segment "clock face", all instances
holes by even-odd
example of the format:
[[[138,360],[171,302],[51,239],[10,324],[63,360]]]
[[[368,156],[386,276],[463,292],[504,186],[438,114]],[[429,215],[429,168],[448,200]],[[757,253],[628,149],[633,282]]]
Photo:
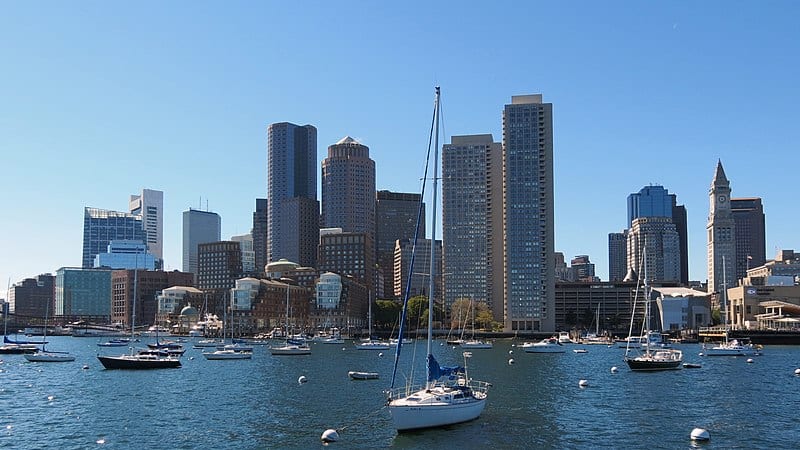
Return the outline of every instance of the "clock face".
[[[727,198],[725,195],[722,195],[718,196],[718,200],[721,204],[722,203],[726,202]]]

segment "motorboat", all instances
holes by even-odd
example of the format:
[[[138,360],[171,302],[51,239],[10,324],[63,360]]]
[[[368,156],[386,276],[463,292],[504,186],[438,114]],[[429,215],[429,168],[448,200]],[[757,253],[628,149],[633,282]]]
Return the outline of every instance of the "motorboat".
[[[561,331],[560,333],[559,331],[558,339],[559,343],[564,344],[571,344],[575,342],[570,338],[570,333],[566,331]]]
[[[566,347],[561,343],[557,337],[549,337],[535,343],[524,343],[522,346],[523,350],[528,353],[566,353]]]
[[[386,350],[390,349],[390,345],[385,342],[374,340],[368,340],[370,341],[362,342],[355,345],[356,349],[361,350]]]
[[[750,343],[745,343],[737,339],[727,340],[727,337],[724,342],[718,344],[713,346],[703,346],[703,352],[705,356],[756,356],[761,355],[761,349],[758,347]]]
[[[285,345],[277,347],[270,347],[269,350],[271,354],[276,356],[283,355],[311,355],[311,348],[307,344],[303,343],[293,343],[290,339]]]

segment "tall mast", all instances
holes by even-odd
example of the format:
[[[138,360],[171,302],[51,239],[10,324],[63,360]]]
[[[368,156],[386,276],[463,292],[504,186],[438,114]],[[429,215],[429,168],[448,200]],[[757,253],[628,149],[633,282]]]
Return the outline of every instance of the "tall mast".
[[[435,86],[435,104],[434,109],[435,113],[434,130],[434,169],[432,198],[432,229],[430,253],[429,296],[427,351],[428,356],[432,354],[432,334],[433,312],[433,299],[435,292],[434,288],[435,284],[435,261],[437,214],[438,176],[439,136],[439,125],[441,109],[440,102],[440,86]]]

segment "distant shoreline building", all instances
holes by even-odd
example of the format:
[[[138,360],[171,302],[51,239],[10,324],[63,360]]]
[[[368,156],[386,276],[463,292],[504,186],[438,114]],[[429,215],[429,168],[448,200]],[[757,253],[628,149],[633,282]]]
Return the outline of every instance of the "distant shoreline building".
[[[183,212],[183,250],[182,271],[192,273],[198,275],[198,245],[210,242],[217,242],[221,240],[221,218],[218,214],[214,212],[191,209]]]
[[[84,209],[84,226],[82,268],[89,269],[93,267],[96,255],[107,251],[109,243],[113,240],[134,240],[145,243],[147,238],[143,226],[141,216],[128,213],[89,207]]]

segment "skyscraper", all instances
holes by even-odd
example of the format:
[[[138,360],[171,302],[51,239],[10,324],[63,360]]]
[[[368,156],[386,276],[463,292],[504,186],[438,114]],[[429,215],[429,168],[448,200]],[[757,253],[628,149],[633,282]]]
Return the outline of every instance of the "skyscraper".
[[[740,279],[746,276],[747,269],[763,265],[766,261],[765,220],[761,198],[754,197],[750,198],[731,198],[731,210],[735,226],[736,252],[736,278]]]
[[[122,212],[86,207],[84,213],[84,228],[83,247],[82,268],[87,269],[93,267],[96,254],[107,252],[108,244],[113,240],[134,240],[146,243],[146,236],[143,226],[141,216]]]
[[[619,233],[609,233],[608,237],[609,267],[609,281],[614,282],[624,281],[627,271],[627,240],[628,230],[626,229]]]
[[[142,221],[146,236],[147,252],[155,256],[157,260],[163,260],[163,192],[157,190],[143,189],[140,195],[130,195],[129,208],[131,214],[142,216]]]
[[[554,298],[555,280],[553,261],[554,247],[553,150],[552,103],[542,103],[542,94],[532,95],[512,96],[512,103],[505,105],[503,116],[503,203],[504,267],[505,329],[512,330],[554,331]]]
[[[374,242],[375,224],[375,163],[369,156],[369,148],[348,136],[328,147],[328,155],[322,162],[322,213],[324,226],[328,228],[337,227],[348,233],[364,233]]]
[[[648,260],[647,271],[649,280],[688,282],[688,255],[686,215],[685,206],[677,204],[677,197],[662,186],[658,185],[644,186],[638,193],[633,193],[628,196],[628,244],[626,252],[627,262],[626,269],[631,269],[639,276],[643,276],[642,260],[644,245],[648,246],[647,255]],[[656,220],[644,221],[635,226],[636,220],[641,218],[660,218]],[[631,244],[639,247],[632,248]]]
[[[725,174],[721,161],[718,161],[709,192],[710,208],[707,227],[708,245],[708,292],[721,292],[724,288],[731,288],[736,286],[736,251],[735,224],[729,199],[731,192],[730,184]],[[723,261],[725,262],[723,271]]]
[[[198,275],[198,245],[204,243],[221,241],[221,219],[219,215],[213,212],[191,209],[183,212],[183,250],[182,271]]]
[[[394,297],[394,253],[396,240],[413,239],[420,207],[421,195],[417,193],[404,193],[385,191],[378,191],[376,197],[376,229],[375,233],[376,239],[375,246],[378,265],[383,275],[383,294],[378,287],[379,298],[387,298]],[[423,203],[420,220],[420,238],[425,238],[425,211]]]
[[[678,233],[674,224],[670,218],[653,216],[651,217],[640,217],[633,220],[628,235],[627,260],[627,267],[640,277],[652,281],[666,281],[675,282],[680,280],[680,249]]]
[[[253,248],[255,259],[255,267],[256,273],[264,273],[267,262],[267,220],[268,214],[267,199],[256,199],[256,208],[253,214],[253,224],[252,228]]]
[[[447,311],[456,300],[463,299],[486,303],[496,320],[503,321],[502,248],[502,144],[495,143],[491,134],[452,136],[450,144],[444,144],[442,151],[442,220],[443,238],[444,290],[444,306]]]
[[[319,204],[317,200],[316,161],[317,129],[310,125],[300,126],[286,122],[269,124],[267,151],[268,155],[267,212],[267,262],[277,261],[284,258],[296,262],[304,266],[316,267],[316,257],[319,229]]]

